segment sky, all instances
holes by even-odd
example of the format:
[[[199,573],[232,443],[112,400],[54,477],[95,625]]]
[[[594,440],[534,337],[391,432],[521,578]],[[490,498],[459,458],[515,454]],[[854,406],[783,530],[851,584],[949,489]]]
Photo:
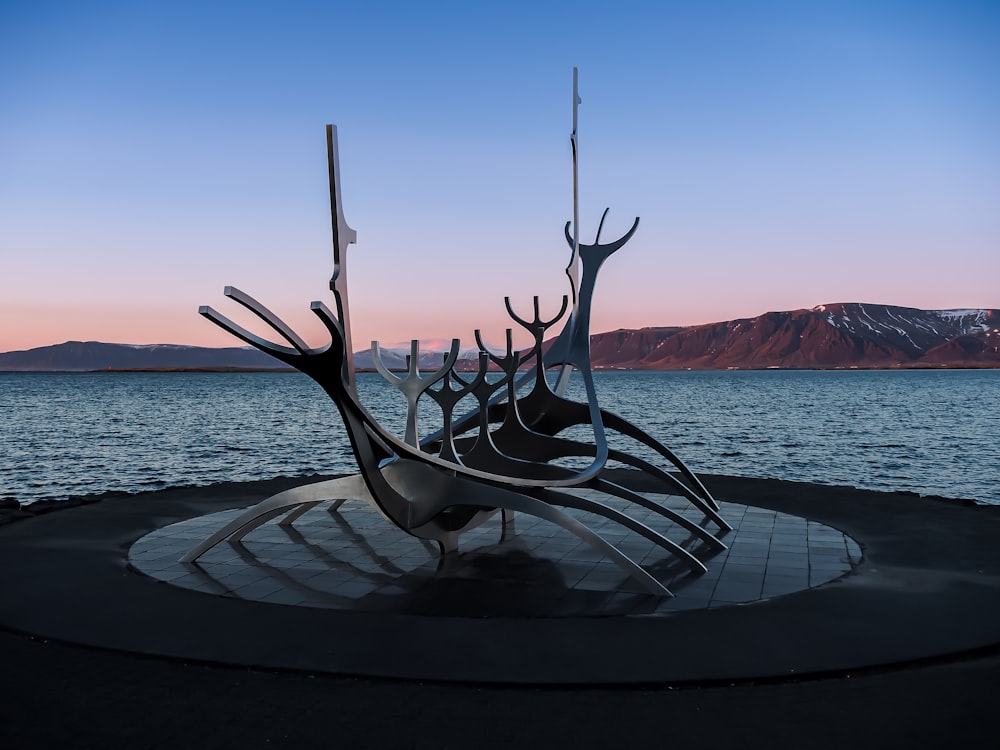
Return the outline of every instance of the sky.
[[[489,342],[500,342],[508,326],[503,297],[529,312],[533,295],[553,314],[568,291],[563,223],[572,218],[571,68],[579,67],[580,241],[592,242],[602,211],[611,207],[601,238],[608,242],[641,218],[636,236],[600,271],[591,330],[696,324],[852,300],[933,309],[1000,306],[1000,3],[962,0],[831,2],[453,2],[62,2],[7,0],[0,8],[0,352],[77,340],[226,346],[240,343],[196,314],[203,303],[246,322],[221,290],[231,284],[257,298],[318,346],[326,341],[309,307],[311,300],[332,302],[327,283],[333,270],[324,124],[338,125],[344,213],[359,240],[347,253],[354,344],[457,337],[468,344],[477,325]]]

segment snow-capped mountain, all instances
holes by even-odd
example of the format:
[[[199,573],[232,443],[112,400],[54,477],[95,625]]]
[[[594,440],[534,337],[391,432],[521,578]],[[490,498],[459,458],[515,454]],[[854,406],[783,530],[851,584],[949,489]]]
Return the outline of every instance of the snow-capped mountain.
[[[1000,366],[1000,309],[927,310],[865,303],[837,303],[801,310],[766,313],[756,317],[681,328],[656,328],[616,331],[592,336],[592,361],[595,368],[659,369],[794,368],[946,366]]]

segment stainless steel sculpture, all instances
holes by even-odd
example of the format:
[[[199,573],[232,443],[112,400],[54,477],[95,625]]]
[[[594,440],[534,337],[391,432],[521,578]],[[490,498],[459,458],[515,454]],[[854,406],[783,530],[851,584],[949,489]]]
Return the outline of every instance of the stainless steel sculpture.
[[[558,314],[545,319],[536,296],[531,317],[519,316],[506,297],[505,305],[512,320],[531,334],[533,343],[526,352],[514,351],[510,329],[502,356],[487,350],[477,329],[475,335],[479,349],[478,371],[464,376],[455,370],[460,343],[457,339],[435,373],[420,375],[418,341],[412,342],[406,375],[397,376],[386,368],[377,342],[371,343],[375,367],[403,393],[408,407],[403,440],[386,430],[360,403],[353,368],[346,269],[347,247],[358,239],[343,217],[336,128],[327,126],[335,270],[330,285],[336,304],[336,316],[320,301],[310,305],[332,337],[328,346],[313,349],[262,304],[231,286],[224,294],[253,312],[286,343],[277,345],[254,334],[207,306],[198,312],[242,340],[309,375],[324,389],[340,410],[359,468],[359,475],[306,485],[278,494],[249,509],[185,555],[182,562],[193,562],[221,540],[237,541],[266,521],[281,516],[287,525],[319,503],[332,499],[334,512],[346,499],[362,499],[407,534],[437,542],[443,555],[457,550],[460,534],[502,511],[506,534],[514,511],[535,515],[565,528],[617,563],[653,595],[671,596],[666,586],[564,509],[573,509],[609,519],[664,548],[698,574],[708,569],[684,544],[698,542],[715,549],[726,549],[719,536],[731,529],[708,490],[674,453],[638,427],[600,408],[591,372],[589,331],[592,298],[600,265],[632,237],[640,219],[617,241],[600,244],[606,210],[593,244],[580,244],[578,224],[577,72],[574,68],[572,153],[573,157],[574,217],[563,230],[572,252],[567,270],[572,300],[564,296]],[[642,471],[660,485],[664,493],[684,496],[702,517],[698,522],[602,476],[610,460]],[[595,490],[651,511],[664,525],[655,529],[605,503],[573,494],[578,489]],[[608,445],[606,428],[651,448],[671,466],[673,472]],[[426,394],[440,407],[443,428],[421,440],[417,418],[418,402]],[[587,402],[566,399],[565,386],[573,369],[581,374]],[[565,429],[583,425],[591,427],[592,443],[559,436]],[[562,330],[549,348],[543,346],[549,331],[565,317]],[[668,528],[678,528],[686,535],[681,544],[665,536]],[[546,370],[559,370],[554,389],[546,380]],[[462,403],[475,407],[456,417]]]

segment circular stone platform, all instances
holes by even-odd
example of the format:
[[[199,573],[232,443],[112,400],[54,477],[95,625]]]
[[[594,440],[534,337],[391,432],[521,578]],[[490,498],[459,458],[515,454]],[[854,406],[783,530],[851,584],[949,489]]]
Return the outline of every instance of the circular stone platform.
[[[457,566],[439,569],[422,546],[392,557],[395,542],[354,538],[366,516],[358,504],[338,518],[319,508],[300,520],[298,529],[263,528],[247,538],[246,551],[258,564],[264,558],[274,574],[248,569],[246,559],[208,562],[209,578],[219,585],[215,595],[163,582],[133,568],[127,556],[152,573],[155,541],[191,531],[187,523],[218,523],[221,514],[253,503],[303,481],[286,480],[170,490],[110,499],[0,526],[0,569],[6,571],[0,598],[0,627],[48,639],[193,661],[318,673],[505,684],[698,684],[850,673],[861,669],[958,654],[1000,643],[1000,560],[994,547],[1000,535],[1000,507],[965,507],[906,495],[797,483],[707,476],[707,487],[733,511],[743,507],[739,530],[727,536],[728,555],[708,561],[719,577],[671,581],[678,597],[664,602],[627,590],[628,580],[616,571],[612,581],[597,574],[603,561],[582,559],[575,546],[556,558],[556,537],[528,550],[526,540],[536,532],[522,515],[516,521],[525,549],[498,546],[498,528],[483,528],[485,546],[465,545]],[[823,575],[804,583],[801,569],[792,594],[768,589],[773,564],[803,562],[838,559]],[[528,573],[549,572],[543,583],[526,587],[516,571],[519,559]],[[192,571],[163,572],[174,564],[164,554],[160,576],[178,581]],[[332,582],[346,567],[363,571],[351,581]],[[282,590],[302,601],[272,604]],[[547,614],[542,597],[563,592]],[[296,605],[314,597],[339,607]],[[332,589],[322,592],[320,576],[329,577]],[[839,541],[842,551],[818,553]],[[864,550],[859,563],[851,538]],[[220,565],[236,568],[225,576]]]
[[[644,566],[676,595],[672,599],[650,596],[618,566],[565,529],[532,516],[518,514],[514,534],[503,535],[499,515],[461,537],[460,553],[441,557],[435,546],[399,531],[363,502],[353,501],[331,512],[330,503],[323,503],[287,526],[271,520],[238,543],[221,543],[190,565],[177,560],[240,512],[236,510],[209,514],[157,529],[132,545],[128,560],[135,569],[174,586],[251,601],[342,610],[447,616],[562,617],[657,614],[751,603],[819,586],[850,572],[863,558],[858,543],[834,528],[785,513],[723,502],[721,513],[734,528],[722,538],[729,548],[719,552],[689,538],[686,545],[710,570],[697,576],[662,548],[608,520],[575,510],[567,511]],[[644,509],[602,496],[601,500],[651,526],[664,520]],[[680,497],[646,494],[657,503],[694,518],[690,504]]]

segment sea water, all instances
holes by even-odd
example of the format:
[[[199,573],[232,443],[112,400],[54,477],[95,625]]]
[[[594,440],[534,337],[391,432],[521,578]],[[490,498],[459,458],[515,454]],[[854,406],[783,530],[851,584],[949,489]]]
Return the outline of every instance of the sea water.
[[[1000,370],[596,372],[594,378],[601,405],[638,425],[675,451],[694,471],[898,490],[1000,505]],[[349,443],[335,406],[314,382],[299,373],[0,373],[0,496],[24,503],[111,491],[134,492],[176,486],[356,471]],[[385,426],[402,435],[405,412],[403,397],[376,373],[358,375],[361,400]],[[440,424],[432,401],[420,408],[424,435]],[[612,444],[639,454],[634,443],[611,437]],[[568,395],[581,398],[579,375],[575,375]]]

